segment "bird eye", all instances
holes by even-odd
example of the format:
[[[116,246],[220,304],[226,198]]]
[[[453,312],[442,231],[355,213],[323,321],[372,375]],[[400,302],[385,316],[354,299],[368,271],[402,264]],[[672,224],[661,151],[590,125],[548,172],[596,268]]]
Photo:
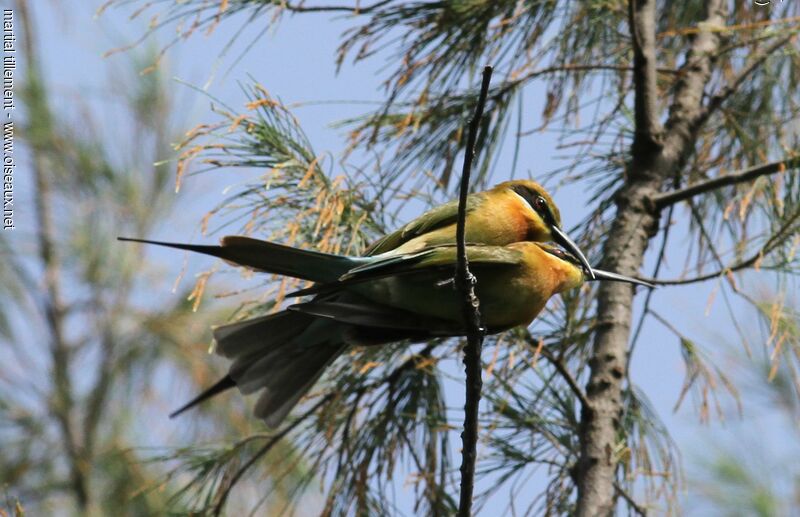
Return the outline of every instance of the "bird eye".
[[[537,196],[534,201],[536,211],[545,211],[547,207],[547,204],[545,200],[542,196]]]

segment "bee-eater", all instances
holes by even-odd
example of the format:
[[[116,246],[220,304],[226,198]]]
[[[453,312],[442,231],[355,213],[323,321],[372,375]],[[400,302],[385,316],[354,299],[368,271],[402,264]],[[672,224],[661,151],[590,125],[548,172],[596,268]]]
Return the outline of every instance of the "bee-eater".
[[[582,252],[561,228],[560,212],[550,196],[542,186],[532,180],[513,180],[501,183],[489,190],[472,194],[467,199],[466,210],[465,243],[503,246],[510,243],[523,241],[556,242],[572,253],[591,274],[592,268]],[[431,246],[454,243],[459,202],[455,200],[431,209],[398,230],[381,238],[366,250],[366,255],[410,253]]]
[[[326,367],[350,345],[377,345],[405,339],[422,340],[432,337],[463,335],[462,301],[450,284],[456,262],[456,248],[453,244],[427,247],[407,254],[384,254],[368,257],[346,257],[293,248],[246,237],[228,236],[217,246],[140,241],[208,254],[259,271],[290,276],[316,282],[315,286],[296,293],[317,295],[310,301],[293,305],[281,312],[216,328],[214,332],[218,353],[233,360],[229,375],[176,413],[234,385],[247,394],[263,389],[254,413],[272,427],[277,426],[320,376]],[[643,283],[634,279],[595,269],[591,277],[577,258],[554,246],[531,242],[518,242],[503,246],[469,245],[466,249],[471,271],[477,278],[476,291],[480,300],[483,323],[489,333],[495,333],[517,326],[530,324],[551,296],[593,279]]]

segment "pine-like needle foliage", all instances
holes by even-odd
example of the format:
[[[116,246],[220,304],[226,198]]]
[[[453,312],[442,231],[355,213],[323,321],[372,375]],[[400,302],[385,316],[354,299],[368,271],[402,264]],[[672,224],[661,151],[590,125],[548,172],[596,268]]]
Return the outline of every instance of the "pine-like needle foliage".
[[[800,222],[799,131],[800,3],[772,3],[769,8],[744,2],[577,2],[461,0],[426,2],[379,1],[366,5],[312,5],[303,2],[225,1],[138,2],[116,2],[158,11],[153,30],[183,21],[181,36],[245,14],[271,24],[283,13],[328,12],[348,15],[353,27],[343,35],[338,62],[386,59],[386,102],[377,110],[347,120],[350,157],[369,150],[382,166],[372,181],[357,172],[340,180],[326,180],[318,156],[309,149],[283,108],[259,86],[245,89],[254,108],[240,116],[227,109],[206,143],[184,153],[227,175],[232,164],[268,168],[256,186],[241,189],[216,212],[234,208],[224,221],[239,221],[247,231],[325,249],[355,251],[385,228],[381,214],[397,192],[420,197],[432,180],[446,193],[465,142],[464,130],[475,96],[471,87],[485,62],[494,65],[496,78],[479,136],[478,184],[507,178],[491,167],[501,150],[515,154],[544,130],[556,134],[566,165],[554,171],[535,171],[538,180],[579,186],[588,196],[582,203],[581,245],[601,265],[636,275],[648,264],[656,283],[679,286],[711,281],[727,306],[734,297],[751,300],[747,277],[773,282],[778,293],[796,286]],[[631,380],[628,369],[645,318],[674,332],[688,368],[684,394],[692,393],[703,417],[709,416],[720,386],[736,396],[736,388],[680,322],[663,318],[651,293],[645,298],[641,321],[633,318],[631,293],[604,286],[562,296],[538,319],[533,334],[514,330],[487,342],[483,456],[479,460],[479,485],[487,497],[501,488],[512,494],[509,505],[518,513],[590,515],[618,504],[635,513],[673,510],[680,481],[679,457],[655,410]],[[442,397],[442,369],[433,367],[453,351],[452,343],[431,343],[413,355],[405,347],[358,351],[334,366],[306,407],[317,409],[292,422],[292,437],[314,462],[309,473],[324,481],[324,512],[392,513],[398,509],[383,495],[396,472],[413,471],[419,513],[452,513],[453,472],[447,460],[447,430],[455,421]],[[523,489],[532,475],[547,477],[546,489],[535,493]],[[525,100],[544,91],[539,111],[532,112]],[[272,218],[263,218],[264,212],[287,214],[288,227]],[[326,218],[329,195],[344,203]]]
[[[178,480],[164,479],[164,465],[146,462],[154,454],[141,444],[158,442],[164,447],[202,433],[167,419],[164,409],[175,403],[176,385],[204,385],[218,374],[203,356],[210,338],[204,319],[226,317],[209,309],[195,314],[183,290],[163,300],[142,281],[170,284],[174,279],[146,255],[143,247],[117,242],[117,236],[145,236],[176,216],[172,169],[161,161],[172,153],[168,144],[184,121],[177,118],[179,100],[167,90],[164,69],[143,76],[138,73],[152,58],[152,51],[123,55],[111,80],[96,85],[101,96],[81,98],[47,81],[35,44],[23,46],[26,66],[18,84],[21,117],[16,119],[15,152],[29,177],[30,204],[19,215],[16,231],[0,233],[0,442],[1,515],[23,515],[23,505],[28,514],[109,515],[123,510],[130,515],[161,515],[171,509],[194,508],[194,504],[174,505],[168,498],[182,486]],[[220,433],[248,429],[238,406],[216,408],[216,419],[207,419],[205,428]],[[24,8],[15,10],[22,36],[37,34],[33,15]],[[183,429],[185,438],[175,439],[174,428]],[[269,462],[259,464],[259,473],[268,469]],[[276,490],[279,499],[285,491],[283,485]]]
[[[454,503],[444,486],[452,482],[447,414],[435,365],[450,349],[448,345],[434,355],[434,344],[415,352],[405,347],[386,347],[355,350],[332,365],[321,388],[312,394],[306,404],[315,410],[303,413],[276,436],[281,439],[290,430],[294,445],[304,453],[296,460],[307,465],[306,476],[297,489],[323,477],[327,481],[324,510],[336,515],[349,512],[383,514],[392,510],[382,493],[402,468],[409,468],[419,496],[415,507],[422,513],[446,514],[454,512]],[[318,250],[356,254],[381,232],[382,224],[374,218],[375,206],[364,201],[371,189],[369,179],[358,174],[330,178],[322,169],[326,157],[315,154],[291,113],[260,85],[245,86],[247,97],[244,113],[238,114],[226,107],[214,106],[221,120],[190,131],[179,147],[183,150],[177,167],[183,172],[191,159],[203,165],[198,171],[225,170],[232,175],[231,166],[258,170],[256,182],[242,187],[207,215],[204,223],[215,230],[236,230],[301,246],[315,243]],[[275,435],[250,436],[244,442],[263,445],[229,472],[223,468],[237,448],[220,450],[214,461],[203,461],[189,469],[196,473],[187,490],[215,503],[209,509],[221,510],[233,485],[224,483],[225,475],[236,478],[250,474],[251,465],[280,445]],[[267,279],[268,302],[243,305],[238,318],[253,315],[279,304],[288,284]],[[264,217],[260,210],[269,210],[269,217]]]

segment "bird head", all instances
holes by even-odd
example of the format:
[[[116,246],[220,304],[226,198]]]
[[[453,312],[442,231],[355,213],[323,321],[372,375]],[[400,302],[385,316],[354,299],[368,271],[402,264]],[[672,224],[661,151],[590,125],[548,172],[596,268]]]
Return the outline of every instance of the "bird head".
[[[530,180],[514,180],[499,184],[496,188],[508,190],[521,199],[524,212],[529,228],[529,240],[539,242],[553,241],[562,246],[578,259],[585,270],[589,279],[594,279],[594,271],[585,256],[580,249],[561,228],[561,221],[560,212],[547,191],[539,184]]]
[[[558,247],[547,244],[539,243],[535,243],[550,256],[565,274],[565,278],[559,291],[563,291],[577,287],[588,281],[615,281],[628,283],[653,288],[653,284],[631,277],[598,269],[592,268],[588,271],[580,260],[572,254],[566,252]]]

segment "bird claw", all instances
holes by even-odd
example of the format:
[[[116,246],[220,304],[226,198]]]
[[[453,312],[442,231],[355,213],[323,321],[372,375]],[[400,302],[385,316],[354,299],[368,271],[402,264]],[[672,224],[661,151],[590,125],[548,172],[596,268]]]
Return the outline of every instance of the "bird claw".
[[[435,285],[438,287],[442,287],[446,286],[451,285],[455,288],[456,284],[456,277],[451,277],[446,279],[438,281]],[[467,277],[468,282],[471,286],[475,286],[477,283],[477,278],[470,272],[468,272]]]
[[[455,279],[451,277],[447,279],[438,281],[435,283],[436,287],[444,287],[451,284],[455,287]]]

